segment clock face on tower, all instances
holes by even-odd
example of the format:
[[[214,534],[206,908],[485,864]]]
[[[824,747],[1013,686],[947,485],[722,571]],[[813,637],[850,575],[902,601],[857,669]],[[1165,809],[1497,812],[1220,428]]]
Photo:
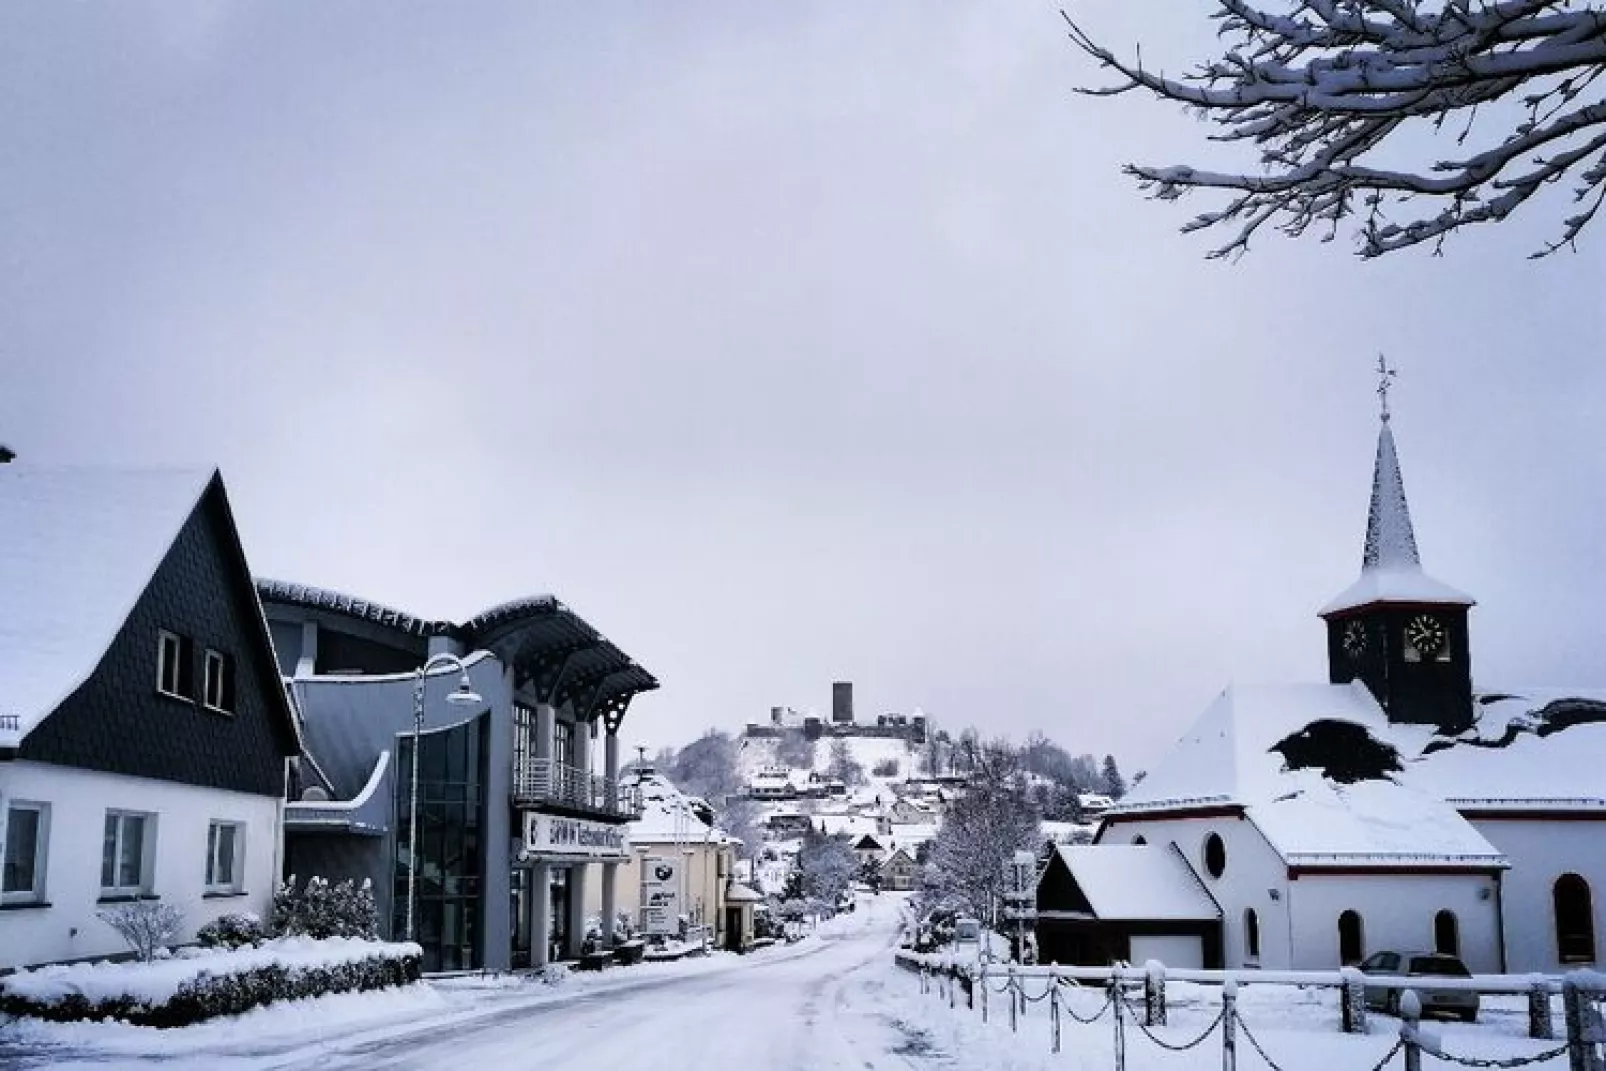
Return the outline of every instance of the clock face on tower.
[[[1346,626],[1341,640],[1344,651],[1353,660],[1359,660],[1366,652],[1368,644],[1367,630],[1363,622],[1356,620],[1352,620]]]
[[[1419,659],[1425,660],[1441,659],[1447,655],[1447,631],[1443,623],[1437,618],[1429,614],[1421,614],[1414,617],[1406,624],[1404,632],[1406,642]]]

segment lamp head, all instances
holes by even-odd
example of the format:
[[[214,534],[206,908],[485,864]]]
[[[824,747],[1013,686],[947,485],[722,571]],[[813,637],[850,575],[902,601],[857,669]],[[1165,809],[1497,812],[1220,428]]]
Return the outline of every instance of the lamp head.
[[[468,674],[465,670],[461,675],[458,687],[447,696],[447,702],[459,706],[479,705],[483,702],[482,697],[473,690]]]

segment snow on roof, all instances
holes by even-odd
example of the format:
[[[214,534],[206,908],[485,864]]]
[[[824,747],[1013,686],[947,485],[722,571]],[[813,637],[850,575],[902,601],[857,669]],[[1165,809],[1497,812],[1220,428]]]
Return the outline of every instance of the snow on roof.
[[[1407,763],[1405,776],[1413,786],[1443,797],[1463,809],[1559,809],[1590,810],[1606,808],[1606,783],[1600,772],[1606,768],[1606,691],[1541,689],[1478,696],[1473,727],[1450,742],[1420,730],[1414,760]]]
[[[1471,596],[1428,575],[1419,566],[1414,568],[1364,568],[1358,579],[1321,609],[1320,616],[1327,616],[1363,606],[1379,603],[1433,603],[1470,606],[1476,603]]]
[[[1360,862],[1381,865],[1453,864],[1458,865],[1504,865],[1504,857],[1441,796],[1415,784],[1412,757],[1418,755],[1429,729],[1392,725],[1363,683],[1236,687],[1223,691],[1150,776],[1132,790],[1109,814],[1126,817],[1152,811],[1218,805],[1240,805],[1286,863],[1345,865]],[[1400,768],[1387,776],[1343,783],[1314,768],[1292,769],[1274,745],[1302,734],[1317,722],[1354,727],[1362,742],[1399,750]]]
[[[627,775],[621,779],[622,784],[639,786],[642,805],[641,818],[629,824],[629,838],[632,842],[653,843],[712,840],[717,843],[726,843],[732,840],[724,830],[705,821],[699,811],[707,805],[682,792],[664,776],[655,772],[643,771],[633,776]]]
[[[215,474],[205,469],[160,470],[44,468],[15,464],[0,465],[0,531],[5,551],[0,556],[0,745],[16,745],[90,676],[118,633]]]
[[[1099,920],[1216,920],[1222,912],[1175,849],[1156,845],[1059,845],[1056,853],[1069,869]]]

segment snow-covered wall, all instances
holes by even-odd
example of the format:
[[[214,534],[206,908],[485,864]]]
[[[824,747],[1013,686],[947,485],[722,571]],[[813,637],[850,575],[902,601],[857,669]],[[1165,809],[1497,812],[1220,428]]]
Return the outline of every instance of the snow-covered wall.
[[[1508,970],[1517,973],[1571,969],[1584,964],[1559,962],[1552,888],[1559,877],[1567,873],[1576,873],[1588,882],[1592,896],[1597,963],[1606,948],[1606,932],[1602,928],[1606,915],[1601,899],[1606,896],[1606,821],[1513,820],[1472,820],[1480,832],[1509,858],[1513,868],[1502,878]]]
[[[266,917],[278,875],[282,801],[277,798],[23,761],[0,764],[0,808],[14,800],[48,804],[47,850],[45,854],[44,906],[13,906],[0,911],[0,968],[123,953],[128,948],[112,928],[98,918],[103,837],[107,809],[149,813],[156,817],[145,836],[154,838],[151,892],[185,914],[179,942],[193,941],[197,929],[219,915],[250,911]],[[214,820],[240,823],[245,827],[239,895],[207,896],[205,884],[209,824]]]

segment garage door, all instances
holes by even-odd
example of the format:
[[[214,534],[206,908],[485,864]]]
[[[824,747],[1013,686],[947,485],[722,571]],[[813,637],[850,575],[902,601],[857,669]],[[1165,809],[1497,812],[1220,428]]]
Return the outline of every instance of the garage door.
[[[1170,968],[1201,968],[1203,964],[1202,938],[1195,936],[1132,936],[1130,940],[1130,961],[1133,965],[1140,966],[1151,960],[1156,960]]]

